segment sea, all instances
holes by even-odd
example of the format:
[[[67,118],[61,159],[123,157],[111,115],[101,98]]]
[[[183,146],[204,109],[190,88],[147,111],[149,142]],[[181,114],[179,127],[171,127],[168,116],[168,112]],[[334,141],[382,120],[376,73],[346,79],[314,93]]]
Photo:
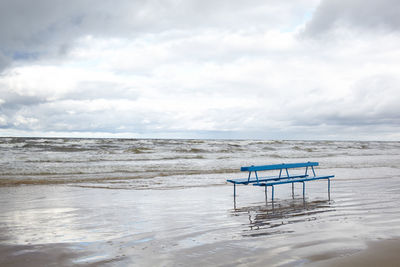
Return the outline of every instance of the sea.
[[[345,171],[347,178],[366,178],[372,175],[395,176],[400,173],[400,142],[336,141],[290,141],[232,140],[195,140],[161,139],[90,139],[68,138],[26,138],[9,137],[0,139],[0,186],[27,184],[73,184],[79,186],[131,189],[142,189],[208,186],[226,184],[226,179],[246,176],[240,173],[241,166],[314,161],[321,163],[318,169],[336,173]],[[362,169],[361,173],[356,171]]]

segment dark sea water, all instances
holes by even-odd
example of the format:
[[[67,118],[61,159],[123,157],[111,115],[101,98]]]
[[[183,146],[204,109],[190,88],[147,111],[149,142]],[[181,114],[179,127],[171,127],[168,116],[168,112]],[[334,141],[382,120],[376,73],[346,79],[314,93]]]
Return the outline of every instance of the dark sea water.
[[[357,142],[327,141],[263,141],[241,140],[179,140],[157,139],[81,139],[59,138],[0,138],[0,185],[35,184],[75,184],[81,186],[142,189],[147,188],[169,188],[217,185],[224,184],[227,178],[243,177],[239,172],[241,166],[310,161],[320,161],[320,170],[329,169],[329,172],[339,173],[345,170],[347,178],[364,178],[372,175],[389,176],[398,175],[400,171],[400,142]],[[356,170],[363,169],[361,173]]]

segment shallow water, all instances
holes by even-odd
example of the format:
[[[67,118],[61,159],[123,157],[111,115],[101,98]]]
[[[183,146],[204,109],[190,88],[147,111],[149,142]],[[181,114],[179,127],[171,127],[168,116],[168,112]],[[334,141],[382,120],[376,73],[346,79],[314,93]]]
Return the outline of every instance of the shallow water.
[[[214,265],[221,266],[244,265],[299,266],[320,260],[347,255],[366,248],[367,241],[400,237],[400,142],[255,141],[183,140],[33,139],[3,138],[1,151],[0,224],[0,265],[23,266],[26,258],[32,266],[52,265],[56,266],[85,265],[139,266]],[[302,185],[295,186],[295,199],[291,198],[291,185],[283,185],[275,187],[275,201],[265,203],[264,189],[251,186],[238,186],[236,204],[233,197],[233,186],[225,182],[226,178],[244,177],[238,170],[242,165],[318,161],[317,174],[336,174],[331,183],[331,200],[328,199],[326,180],[306,183],[306,199],[302,198]]]

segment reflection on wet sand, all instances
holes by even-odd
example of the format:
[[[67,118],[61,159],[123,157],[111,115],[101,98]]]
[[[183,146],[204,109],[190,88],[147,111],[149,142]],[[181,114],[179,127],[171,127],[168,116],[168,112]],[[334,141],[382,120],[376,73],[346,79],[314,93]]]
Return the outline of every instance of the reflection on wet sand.
[[[336,180],[331,202],[327,200],[325,183],[310,183],[312,194],[304,199],[297,195],[293,200],[288,191],[280,190],[274,202],[264,203],[261,190],[247,187],[242,188],[237,209],[233,207],[231,186],[217,186],[164,190],[126,190],[86,188],[71,186],[28,186],[0,188],[0,266],[31,266],[223,266],[307,266],[312,263],[324,263],[328,260],[359,252],[367,248],[366,241],[380,239],[388,239],[399,236],[400,230],[399,206],[400,194],[395,188],[400,188],[400,176],[396,177],[358,180],[345,178]]]
[[[236,208],[234,208],[231,213],[234,216],[248,216],[249,223],[245,225],[243,232],[243,237],[254,237],[275,234],[288,233],[292,231],[282,231],[278,228],[281,226],[309,221],[317,220],[317,215],[324,213],[335,211],[335,210],[332,206],[333,201],[325,200],[306,201],[306,200],[302,198],[300,199],[294,199],[275,201],[266,205],[251,206]]]

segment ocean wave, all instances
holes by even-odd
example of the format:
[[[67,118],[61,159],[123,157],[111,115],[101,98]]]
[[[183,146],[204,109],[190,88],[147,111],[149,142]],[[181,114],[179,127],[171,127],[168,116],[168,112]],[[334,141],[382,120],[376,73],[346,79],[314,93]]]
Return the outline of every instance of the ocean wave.
[[[70,184],[93,183],[112,183],[124,181],[124,183],[131,182],[130,187],[138,187],[143,186],[143,181],[147,181],[152,180],[151,184],[160,187],[166,186],[170,183],[176,183],[180,186],[187,186],[187,181],[192,177],[196,176],[192,182],[195,181],[195,184],[204,186],[210,183],[204,182],[197,177],[201,176],[205,176],[209,177],[214,175],[238,173],[238,169],[214,169],[212,170],[183,170],[179,171],[175,170],[160,172],[150,170],[137,172],[132,172],[125,170],[120,170],[110,173],[101,172],[97,173],[68,173],[60,174],[41,172],[43,173],[27,173],[23,175],[9,174],[5,174],[0,177],[0,186],[34,185]],[[165,182],[156,182],[157,178],[169,178],[169,181]],[[225,184],[225,179],[221,179],[219,184]],[[182,177],[182,181],[179,181],[178,177]]]
[[[209,153],[210,151],[205,149],[197,148],[179,148],[175,149],[175,152],[182,153]]]
[[[152,149],[147,147],[136,147],[132,148],[129,148],[123,151],[126,153],[132,153],[136,154],[151,153],[152,151]]]
[[[64,183],[81,183],[89,181],[101,183],[114,183],[116,177],[133,184],[137,183],[137,179],[153,179],[147,186],[149,188],[170,185],[174,180],[174,186],[183,185],[189,181],[192,185],[224,182],[227,175],[235,173],[239,176],[244,176],[239,170],[241,166],[310,161],[320,161],[320,169],[329,169],[331,173],[346,171],[353,169],[357,171],[368,171],[372,168],[384,168],[385,173],[390,167],[391,173],[396,173],[400,164],[400,142],[300,141],[226,140],[140,139],[97,139],[71,138],[0,138],[0,180],[7,184]],[[190,180],[197,175],[200,181]]]

